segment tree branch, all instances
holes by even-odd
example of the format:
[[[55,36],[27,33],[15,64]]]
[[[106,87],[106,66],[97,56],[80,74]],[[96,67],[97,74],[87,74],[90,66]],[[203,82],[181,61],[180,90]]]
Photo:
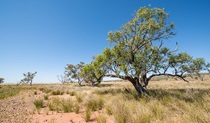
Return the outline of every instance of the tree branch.
[[[153,77],[158,76],[170,76],[179,78],[186,82],[190,82],[188,80],[184,79],[184,77],[180,75],[176,75],[164,73],[162,74],[154,74],[149,77],[148,76],[148,81],[150,81]]]

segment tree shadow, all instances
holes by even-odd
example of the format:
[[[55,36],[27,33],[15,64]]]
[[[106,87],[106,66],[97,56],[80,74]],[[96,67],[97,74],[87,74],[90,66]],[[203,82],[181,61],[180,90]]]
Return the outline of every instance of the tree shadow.
[[[173,98],[179,100],[180,100],[191,103],[195,102],[199,102],[203,100],[205,100],[204,99],[206,95],[210,95],[210,89],[174,89],[148,89],[149,95],[145,94],[140,95],[134,90],[136,89],[128,88],[119,88],[115,89],[111,88],[109,89],[97,90],[96,93],[101,95],[112,94],[110,95],[115,95],[122,94],[125,98],[130,100],[131,99],[140,100],[144,99],[148,101],[151,100],[155,99],[160,100],[168,99]]]
[[[197,101],[198,102],[203,101],[205,97],[204,96],[208,94],[209,96],[210,94],[210,89],[196,89],[190,88],[192,89],[152,89],[148,90],[151,96],[156,99],[161,100],[168,98],[173,98],[187,102],[192,103]]]

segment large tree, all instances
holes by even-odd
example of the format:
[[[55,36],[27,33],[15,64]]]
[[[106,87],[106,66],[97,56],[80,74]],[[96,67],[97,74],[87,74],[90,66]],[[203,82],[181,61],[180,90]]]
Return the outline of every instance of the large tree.
[[[129,21],[119,30],[112,32],[108,32],[108,38],[109,42],[114,45],[110,48],[105,48],[102,54],[94,60],[91,64],[100,64],[99,70],[103,65],[104,71],[103,75],[106,76],[118,78],[130,81],[133,85],[138,93],[141,94],[146,91],[146,87],[148,86],[149,82],[153,77],[158,76],[170,76],[179,78],[187,82],[186,78],[185,78],[187,74],[199,74],[199,72],[206,70],[210,67],[209,63],[207,64],[203,58],[199,58],[193,59],[193,57],[184,52],[177,53],[178,44],[174,45],[174,49],[172,50],[165,46],[164,47],[164,42],[175,35],[173,31],[174,27],[174,23],[169,23],[168,20],[169,16],[163,9],[157,8],[151,8],[143,7],[138,10],[131,21]],[[97,69],[95,72],[97,73]]]
[[[24,78],[18,83],[21,84],[30,84],[30,86],[32,86],[33,80],[35,76],[37,73],[37,72],[32,73],[30,72],[26,72],[28,73],[23,73]]]

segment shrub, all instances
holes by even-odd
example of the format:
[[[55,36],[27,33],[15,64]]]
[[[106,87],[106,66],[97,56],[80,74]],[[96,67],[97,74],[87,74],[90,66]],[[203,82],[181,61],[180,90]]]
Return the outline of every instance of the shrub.
[[[49,96],[48,95],[44,95],[44,100],[48,100],[49,98]]]
[[[63,95],[64,93],[64,91],[56,90],[57,91],[52,91],[52,95]]]
[[[53,101],[48,103],[48,107],[50,111],[55,111],[55,110],[59,111],[60,110],[59,106],[61,105],[59,105],[61,102],[59,98],[54,98],[51,100]]]
[[[48,93],[52,91],[52,90],[45,88],[40,88],[39,90],[43,92]]]
[[[43,100],[42,99],[38,99],[33,102],[36,108],[39,109],[43,107]]]
[[[73,91],[69,91],[70,96],[74,96],[75,94],[75,92]]]

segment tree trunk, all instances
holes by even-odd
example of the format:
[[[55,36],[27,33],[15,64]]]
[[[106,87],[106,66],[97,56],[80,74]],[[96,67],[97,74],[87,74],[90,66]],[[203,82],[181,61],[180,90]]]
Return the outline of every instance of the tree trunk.
[[[148,94],[147,90],[140,84],[138,80],[134,80],[130,83],[132,83],[135,89],[138,93],[140,95],[142,95],[144,93]]]
[[[31,79],[30,86],[32,86],[32,81]]]

